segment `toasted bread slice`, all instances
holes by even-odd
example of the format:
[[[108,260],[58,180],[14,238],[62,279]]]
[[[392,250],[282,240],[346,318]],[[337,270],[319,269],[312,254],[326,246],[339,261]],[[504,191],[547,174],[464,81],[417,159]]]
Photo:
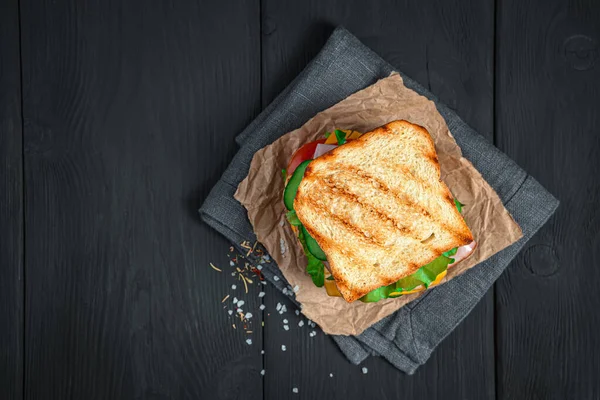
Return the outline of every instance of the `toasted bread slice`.
[[[470,243],[474,239],[462,216],[455,207],[453,196],[440,177],[440,168],[433,141],[426,129],[405,121],[393,121],[335,149],[311,162],[305,172],[294,201],[294,208],[300,220],[325,252],[337,286],[346,301],[352,302],[375,289],[392,283],[415,272],[422,266],[432,261],[446,251]]]

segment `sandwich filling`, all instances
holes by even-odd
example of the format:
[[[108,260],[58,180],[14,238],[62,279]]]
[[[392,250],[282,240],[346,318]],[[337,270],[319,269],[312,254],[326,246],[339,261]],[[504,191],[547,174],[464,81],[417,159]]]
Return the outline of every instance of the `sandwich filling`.
[[[296,233],[307,257],[307,272],[311,277],[314,284],[319,287],[325,287],[329,296],[342,296],[331,273],[327,260],[327,256],[299,219],[294,209],[294,201],[306,169],[312,160],[319,157],[348,142],[360,138],[362,134],[356,131],[336,129],[334,132],[326,134],[324,139],[308,143],[296,151],[284,173],[287,184],[284,191],[284,202],[288,211],[286,215],[288,221]],[[397,297],[422,291],[440,283],[444,278],[449,267],[467,257],[472,253],[476,245],[474,241],[469,244],[449,249],[432,261],[421,267],[415,272],[391,284],[377,288],[360,297],[361,302],[376,302],[383,299]],[[458,211],[462,212],[463,204],[454,198],[454,203]],[[431,238],[425,238],[424,243]]]

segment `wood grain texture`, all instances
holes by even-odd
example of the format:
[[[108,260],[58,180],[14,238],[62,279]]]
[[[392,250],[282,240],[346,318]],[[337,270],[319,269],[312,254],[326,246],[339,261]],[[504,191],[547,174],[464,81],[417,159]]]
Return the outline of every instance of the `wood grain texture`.
[[[600,8],[598,2],[590,0],[574,2],[532,0],[501,0],[497,19],[498,39],[496,72],[497,76],[497,137],[499,147],[521,165],[562,202],[553,218],[529,244],[499,281],[497,289],[498,365],[498,394],[500,399],[599,399],[600,341],[598,330],[600,323],[600,293],[597,288],[600,277],[600,211],[600,161],[600,117],[598,110],[600,103]]]
[[[492,1],[417,2],[376,1],[367,3],[356,1],[307,1],[295,4],[264,0],[262,6],[262,50],[263,106],[267,105],[301,70],[320,50],[336,25],[342,24],[374,50],[405,73],[425,85],[459,113],[471,125],[491,140],[493,127],[493,33],[494,5]],[[284,317],[275,312],[276,303],[286,301],[276,290],[269,288],[265,321],[265,399],[278,399],[291,397],[293,387],[297,387],[299,398],[310,399],[320,397],[336,399],[394,398],[493,398],[495,393],[493,293],[489,293],[469,316],[437,349],[430,360],[411,377],[396,370],[382,359],[369,359],[364,364],[368,369],[367,375],[363,375],[361,368],[348,363],[332,340],[321,333],[311,338],[307,326],[298,327],[298,317],[289,312]],[[288,319],[290,331],[283,329],[283,318]],[[281,344],[287,345],[287,352],[281,352]]]
[[[231,275],[226,273],[228,243],[199,220],[196,209],[225,168],[235,151],[234,136],[258,113],[260,104],[259,2],[239,1],[234,6],[217,2],[134,1],[21,0],[22,16],[25,103],[27,271],[26,397],[32,399],[215,399],[260,398],[262,394],[260,347],[246,345],[244,336],[234,329],[220,302],[231,284]],[[257,309],[258,297],[252,296],[246,302]],[[210,261],[225,271],[220,274],[209,267]],[[262,339],[258,330],[253,339],[259,344]]]
[[[22,399],[23,377],[23,228],[22,189],[23,191],[21,97],[18,0],[0,2],[0,390],[2,399]]]

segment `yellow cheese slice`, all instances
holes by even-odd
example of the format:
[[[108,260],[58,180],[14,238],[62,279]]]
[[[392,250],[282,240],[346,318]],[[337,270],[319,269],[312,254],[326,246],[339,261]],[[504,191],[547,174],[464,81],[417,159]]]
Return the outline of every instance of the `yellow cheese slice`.
[[[346,133],[346,139],[349,140],[353,140],[358,138],[363,134],[359,132],[351,130],[340,130],[345,133]],[[326,139],[325,144],[337,144],[337,139],[333,131],[332,131],[328,138]]]

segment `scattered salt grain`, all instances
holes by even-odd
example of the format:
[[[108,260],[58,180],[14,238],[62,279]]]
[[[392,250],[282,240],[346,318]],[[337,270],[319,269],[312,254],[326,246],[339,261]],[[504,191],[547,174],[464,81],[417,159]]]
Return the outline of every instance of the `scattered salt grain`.
[[[368,370],[366,367],[363,367],[362,369],[362,373],[365,374],[367,374]]]
[[[260,271],[261,269],[262,271],[263,267],[262,265],[258,265],[257,264],[256,269]]]
[[[238,303],[238,301],[237,297],[234,297],[233,299],[233,303],[236,304]]]
[[[228,310],[228,314],[231,315],[233,314],[233,310]]]
[[[283,319],[283,323],[286,324],[288,323],[288,320],[287,319]]]
[[[260,310],[263,310],[267,307],[263,304],[261,304],[259,307]]]
[[[263,285],[267,285],[267,282],[263,280],[262,282],[261,280],[261,284]]]
[[[238,307],[240,307],[244,305],[245,303],[245,301],[241,300],[240,299],[237,303]]]
[[[249,312],[245,314],[245,318],[248,319],[252,318],[253,315]]]
[[[260,293],[259,291],[258,297],[261,298],[265,296],[265,292],[261,291]]]
[[[297,315],[301,314],[300,313],[300,312],[297,308],[295,311],[296,316]]]
[[[231,275],[231,276],[235,276],[236,274],[236,272],[232,272]]]
[[[298,388],[295,387],[292,389],[293,393],[298,393]]]
[[[263,350],[261,350],[261,354],[264,355],[265,353],[265,351]]]
[[[284,345],[282,345],[281,348],[282,351],[286,351],[286,346]]]
[[[311,331],[309,335],[311,337],[317,336],[316,335],[316,331]]]
[[[260,374],[263,376],[265,375],[265,370],[263,370],[265,369],[261,370]]]
[[[293,290],[294,292],[298,292],[299,288],[299,285],[295,285],[297,286],[294,286]]]
[[[230,261],[230,266],[235,266],[235,263],[232,261]]]
[[[289,326],[287,325],[285,325],[283,326],[284,330],[288,331],[289,330]]]
[[[232,290],[235,290],[237,287],[234,283],[231,287]]]
[[[276,306],[276,310],[279,311],[282,307],[281,303],[278,302]]]
[[[243,311],[243,309],[239,308],[237,308],[236,311],[238,313],[242,313]]]
[[[271,260],[270,259],[270,255],[266,254],[263,258],[267,261]]]
[[[274,274],[273,279],[275,282],[279,281],[280,278],[276,275],[275,276]]]
[[[286,249],[286,244],[283,238],[280,238],[280,252],[283,257],[285,257]]]
[[[333,377],[333,373],[330,373],[329,376],[332,377]]]
[[[247,344],[250,345],[252,344],[252,339],[250,338],[249,337],[246,341]]]
[[[298,322],[298,326],[301,327],[304,325],[304,320],[303,322],[302,320]]]

